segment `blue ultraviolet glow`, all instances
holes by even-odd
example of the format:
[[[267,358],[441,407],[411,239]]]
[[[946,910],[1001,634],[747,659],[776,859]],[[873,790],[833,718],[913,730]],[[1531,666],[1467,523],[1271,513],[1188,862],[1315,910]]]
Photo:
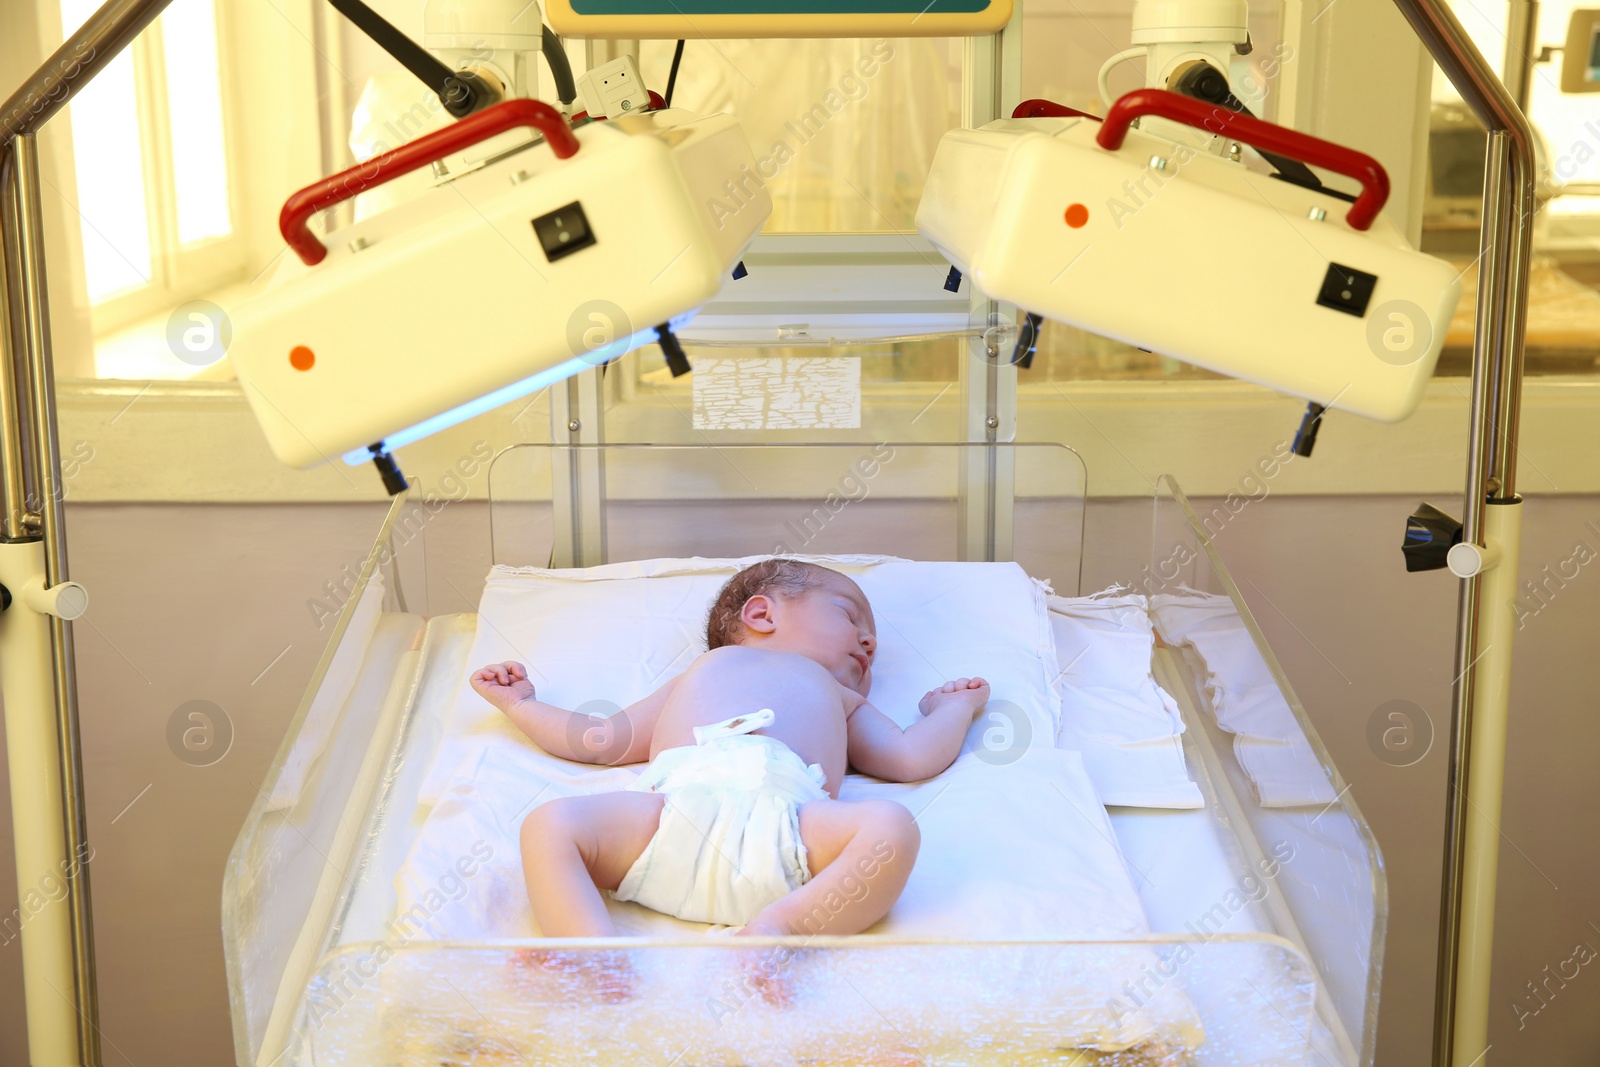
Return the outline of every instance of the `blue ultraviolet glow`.
[[[654,328],[645,330],[542,371],[530,377],[506,386],[405,429],[383,437],[385,451],[391,451],[578,373],[616,358],[635,348],[657,340]],[[369,449],[363,448],[346,453],[342,458],[348,465],[359,466],[372,460],[373,456]],[[674,319],[672,323],[675,329],[680,319]]]

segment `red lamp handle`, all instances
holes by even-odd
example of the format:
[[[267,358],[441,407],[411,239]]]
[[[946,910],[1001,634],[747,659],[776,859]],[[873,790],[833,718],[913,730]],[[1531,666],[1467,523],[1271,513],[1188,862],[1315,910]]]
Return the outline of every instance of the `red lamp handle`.
[[[1100,121],[1098,117],[1071,107],[1043,98],[1033,98],[1022,102],[1014,108],[1012,118],[1059,117],[1079,117]]]
[[[557,158],[569,158],[578,151],[578,140],[561,115],[549,105],[535,100],[518,98],[499,103],[300,190],[289,196],[280,213],[280,231],[288,244],[308,266],[322,262],[328,250],[309,228],[309,220],[315,213],[498,134],[517,127],[531,127],[541,131]]]
[[[1389,178],[1379,162],[1366,154],[1206,102],[1163,90],[1146,88],[1127,93],[1111,106],[1096,137],[1100,146],[1112,151],[1120,147],[1131,122],[1140,116],[1153,115],[1181,122],[1213,134],[1229,136],[1235,140],[1354,178],[1362,184],[1362,190],[1346,215],[1346,221],[1356,230],[1367,230],[1389,197]]]

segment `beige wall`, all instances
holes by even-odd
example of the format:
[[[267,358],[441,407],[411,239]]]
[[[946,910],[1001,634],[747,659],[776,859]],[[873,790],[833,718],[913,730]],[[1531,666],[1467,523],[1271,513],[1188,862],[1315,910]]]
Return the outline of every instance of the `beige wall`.
[[[323,645],[305,601],[369,547],[382,505],[156,506],[107,504],[70,507],[73,574],[94,592],[92,624],[77,627],[106,1064],[231,1063],[231,1042],[219,924],[220,888],[224,859]],[[1219,536],[1219,547],[1384,847],[1392,902],[1377,1062],[1387,1067],[1427,1062],[1443,789],[1443,740],[1416,766],[1398,770],[1379,761],[1364,740],[1367,718],[1384,701],[1403,697],[1422,706],[1442,731],[1448,706],[1456,582],[1440,572],[1406,576],[1397,547],[1412,497],[1274,497],[1250,505]],[[1591,906],[1600,887],[1600,861],[1592,846],[1600,780],[1591,770],[1600,739],[1594,648],[1600,614],[1600,579],[1585,570],[1528,623],[1517,649],[1491,1035],[1496,1063],[1589,1064],[1600,1045],[1600,979],[1580,973],[1519,1031],[1512,998],[1582,940],[1600,948]],[[489,561],[482,505],[468,502],[447,509],[429,526],[429,557],[444,579],[431,589],[440,610],[458,610],[450,584],[473,590]],[[1148,535],[1148,503],[1138,499],[1095,501],[1089,509],[1087,590],[1136,573]],[[1533,498],[1524,539],[1524,576],[1569,557],[1578,539],[1599,547],[1600,502],[1592,497]],[[237,729],[233,750],[212,768],[191,768],[172,756],[163,737],[167,718],[179,704],[199,697],[225,708]],[[25,1064],[17,944],[0,945],[0,1065]],[[16,907],[6,805],[0,801],[0,915]]]

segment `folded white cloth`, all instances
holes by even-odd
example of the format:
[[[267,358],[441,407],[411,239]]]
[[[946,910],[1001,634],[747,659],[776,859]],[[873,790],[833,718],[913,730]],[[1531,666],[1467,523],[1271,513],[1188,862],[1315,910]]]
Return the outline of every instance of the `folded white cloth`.
[[[1293,741],[1272,741],[1239,734],[1234,737],[1234,754],[1249,777],[1259,802],[1264,808],[1279,808],[1328,805],[1337,799],[1337,795],[1309,742],[1303,737]]]
[[[1208,698],[1220,728],[1234,735],[1234,752],[1262,807],[1325,805],[1337,799],[1336,791],[1249,630],[1229,597],[1187,590],[1179,594],[1157,594],[1151,598],[1156,625],[1169,645],[1186,646],[1203,676]]]
[[[766,906],[809,881],[807,853],[799,831],[798,806],[826,796],[824,772],[818,764],[806,765],[792,749],[773,737],[751,733],[774,720],[771,708],[695,729],[697,745],[673,747],[660,753],[627,789],[662,793],[666,798],[658,829],[612,895],[684,920],[735,926],[747,923]]]
[[[1062,702],[1059,746],[1078,751],[1103,803],[1110,805],[1171,808],[1203,807],[1202,795],[1188,774],[1181,741],[1184,725],[1175,702],[1152,678],[1153,632],[1144,597],[1113,588],[1091,596],[1078,598],[1049,597],[1048,603],[1060,672],[1056,680]]]

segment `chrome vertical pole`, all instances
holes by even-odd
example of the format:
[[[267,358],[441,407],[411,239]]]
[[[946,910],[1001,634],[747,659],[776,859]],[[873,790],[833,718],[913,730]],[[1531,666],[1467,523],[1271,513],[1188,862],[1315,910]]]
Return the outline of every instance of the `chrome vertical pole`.
[[[1463,542],[1481,546],[1489,562],[1479,574],[1465,578],[1460,598],[1447,784],[1446,834],[1436,987],[1434,1067],[1487,1065],[1488,1002],[1510,670],[1522,509],[1515,485],[1532,222],[1535,206],[1532,131],[1515,98],[1498,79],[1443,0],[1396,0],[1397,5],[1434,58],[1488,130],[1472,382],[1472,411]]]
[[[71,630],[48,591],[68,584],[63,499],[55,410],[37,148],[31,133],[12,138],[4,162],[4,245],[7,322],[4,408],[6,444],[0,450],[7,507],[0,539],[0,581],[12,599],[0,619],[0,684],[3,688],[19,891],[24,977],[31,1063],[67,1067],[100,1062],[88,864],[93,855],[87,840]],[[21,493],[22,511],[12,510]]]
[[[1018,368],[1009,361],[1016,334],[998,328],[1007,316],[1019,321],[1022,312],[989,299],[968,280],[970,336],[957,366],[962,418],[961,440],[972,446],[958,450],[957,503],[960,516],[957,529],[957,559],[973,561],[1010,560],[1014,552],[1015,457],[1012,449],[992,446],[1015,441]],[[1021,96],[1021,64],[1022,0],[1016,0],[1009,23],[995,34],[965,39],[962,125],[972,129],[1010,114]]]
[[[3,694],[19,887],[22,948],[30,1061],[36,1067],[97,1067],[101,1063],[88,868],[93,856],[86,833],[72,631],[66,622],[82,611],[82,590],[69,582],[46,280],[38,155],[33,135],[162,11],[170,0],[109,0],[0,105],[0,351],[6,356],[0,368],[0,581],[11,601],[0,613],[0,690]]]

